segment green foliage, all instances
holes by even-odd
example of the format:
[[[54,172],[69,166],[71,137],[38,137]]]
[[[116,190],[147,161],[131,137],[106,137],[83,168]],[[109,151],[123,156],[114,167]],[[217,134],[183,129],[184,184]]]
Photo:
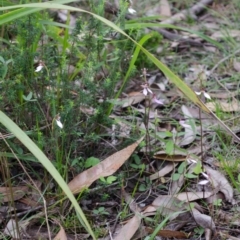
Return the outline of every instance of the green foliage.
[[[172,176],[173,181],[177,181],[180,177],[180,176],[184,175],[183,176],[188,179],[193,179],[198,177],[198,176],[202,171],[198,170],[201,169],[201,163],[197,163],[197,164],[194,169],[195,169],[194,173],[196,174],[191,174],[193,173],[189,172],[188,173],[187,162],[184,161],[184,162],[181,163],[177,169],[177,173],[176,171]]]
[[[93,213],[97,215],[109,215],[109,211],[108,213],[105,209],[105,207],[100,207],[98,208],[93,210]]]
[[[117,178],[116,176],[108,176],[107,178],[101,177],[100,176],[100,181],[106,184],[111,184],[118,179]]]
[[[94,157],[91,157],[87,159],[85,163],[85,168],[88,168],[96,165],[101,161],[99,159]]]
[[[120,96],[131,76],[143,67],[151,68],[154,64],[194,103],[204,111],[211,114],[210,110],[202,103],[191,89],[153,55],[148,52],[143,46],[149,40],[148,50],[154,51],[163,38],[157,33],[144,34],[139,28],[149,26],[153,27],[155,23],[151,25],[135,23],[126,24],[125,17],[127,6],[126,1],[121,1],[121,10],[118,16],[111,22],[104,18],[104,1],[100,0],[91,5],[91,13],[79,8],[62,5],[71,1],[60,0],[52,3],[36,3],[2,8],[3,13],[0,17],[0,24],[10,23],[5,30],[1,44],[0,69],[2,95],[0,97],[0,109],[7,109],[9,114],[22,129],[29,132],[39,148],[15,125],[5,116],[1,113],[1,122],[22,141],[24,147],[13,141],[9,143],[11,149],[25,160],[30,160],[23,155],[30,150],[35,157],[30,161],[38,160],[46,168],[61,187],[71,201],[82,224],[95,240],[94,234],[84,214],[61,176],[67,179],[69,167],[75,173],[97,164],[99,160],[92,157],[99,153],[103,156],[106,152],[105,146],[101,145],[101,140],[110,139],[111,134],[105,130],[110,128],[114,121],[109,117],[115,105],[113,100]],[[91,14],[87,16],[80,16],[74,29],[67,27],[69,18],[66,25],[55,23],[44,9],[53,8]],[[187,164],[181,163],[173,177],[176,181],[182,174],[187,178],[195,178],[200,172],[200,165],[193,170],[196,175],[187,172]],[[142,173],[146,167],[141,162],[139,157],[135,156],[131,167],[137,169]],[[147,180],[138,185],[138,191],[146,191],[152,184]],[[174,149],[174,142],[170,140],[166,144],[166,152],[171,155]],[[110,184],[118,179],[114,176],[100,179],[105,184]],[[153,239],[157,233],[164,225],[168,219],[167,217],[156,229],[149,239]],[[103,206],[95,210],[95,214],[100,215],[108,214]],[[197,35],[219,47],[219,43],[210,39],[198,33]],[[41,72],[35,72],[36,67],[42,60],[44,67]],[[64,128],[59,130],[56,120],[61,118]],[[108,38],[117,32],[122,35]],[[6,145],[1,145],[2,152],[6,150]],[[12,36],[14,40],[11,44],[8,36]],[[127,35],[122,29],[127,30]],[[4,156],[14,157],[9,154]],[[43,153],[47,153],[47,158]]]

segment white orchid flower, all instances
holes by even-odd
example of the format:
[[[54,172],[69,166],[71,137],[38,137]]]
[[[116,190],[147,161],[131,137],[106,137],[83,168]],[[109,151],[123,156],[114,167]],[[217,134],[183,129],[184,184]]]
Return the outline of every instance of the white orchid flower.
[[[199,182],[197,183],[200,185],[207,185],[205,184],[209,183],[209,177],[206,173],[202,172],[201,173],[203,176],[204,178],[205,176],[206,180],[202,180]]]
[[[35,72],[39,72],[43,69],[44,65],[43,61],[40,60],[38,65],[35,71]]]
[[[153,94],[153,93],[150,88],[149,88],[147,83],[146,83],[143,85],[140,86],[143,88],[143,93],[146,97],[148,94],[148,93]]]
[[[43,69],[43,65],[39,65],[39,67],[38,65],[36,69],[35,72],[39,72]]]
[[[131,7],[129,7],[128,10],[129,13],[132,14],[136,14],[136,10],[135,10]]]
[[[58,127],[62,129],[63,127],[63,125],[60,120],[60,116],[58,116],[55,118],[57,125],[60,126]]]
[[[204,91],[200,91],[200,92],[195,91],[195,93],[199,96],[203,94],[205,97],[206,98],[210,100],[211,100],[211,98],[209,94]]]
[[[202,180],[197,183],[200,185],[205,185],[210,182],[209,181],[209,180]]]

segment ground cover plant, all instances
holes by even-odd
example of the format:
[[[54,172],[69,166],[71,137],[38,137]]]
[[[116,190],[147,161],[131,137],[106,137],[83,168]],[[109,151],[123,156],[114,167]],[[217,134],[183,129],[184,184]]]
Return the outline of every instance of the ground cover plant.
[[[240,28],[237,17],[240,11],[240,2],[232,0],[227,4],[223,1],[200,0],[176,1],[168,0],[154,1],[80,1],[60,0],[49,2],[27,2],[2,1],[0,10],[1,40],[0,65],[1,87],[0,115],[1,129],[1,165],[0,207],[1,239],[169,239],[239,239],[239,141],[239,81],[240,64],[239,55],[239,38]]]

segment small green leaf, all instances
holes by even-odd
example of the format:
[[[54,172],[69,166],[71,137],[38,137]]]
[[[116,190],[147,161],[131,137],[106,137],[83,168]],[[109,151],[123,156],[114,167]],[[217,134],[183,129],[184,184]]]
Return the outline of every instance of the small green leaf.
[[[178,173],[174,173],[172,176],[173,181],[177,181],[180,177],[180,174]]]
[[[171,140],[169,140],[166,144],[166,152],[168,155],[172,155],[174,150],[174,142]]]
[[[106,181],[109,185],[110,184],[115,181],[116,181],[117,177],[115,176],[110,176],[108,177],[107,177]]]
[[[193,209],[195,204],[193,203],[189,203],[188,207],[187,208],[189,211]]]
[[[141,164],[141,160],[139,156],[137,154],[133,154],[132,156],[134,160],[135,163],[137,164]]]
[[[142,183],[142,184],[139,185],[139,191],[144,192],[142,191],[146,191],[146,185]]]
[[[222,204],[222,199],[217,199],[213,201],[213,205],[216,206],[221,206]]]
[[[103,177],[101,177],[98,179],[104,183],[106,183],[106,179]]]
[[[202,171],[202,165],[200,161],[199,160],[194,168],[193,167],[193,172],[197,175],[199,175]]]
[[[199,177],[191,173],[186,173],[184,176],[187,178],[192,179]]]
[[[88,168],[96,165],[101,161],[99,159],[94,157],[91,157],[87,159],[85,163],[85,168]]]
[[[183,174],[184,170],[185,172],[186,166],[186,162],[182,162],[179,166],[178,168],[178,172],[179,174]]]
[[[131,163],[133,164],[130,164],[131,167],[135,169],[139,169],[139,165],[135,164]]]
[[[94,214],[98,215],[99,213],[99,211],[95,209],[93,211]]]

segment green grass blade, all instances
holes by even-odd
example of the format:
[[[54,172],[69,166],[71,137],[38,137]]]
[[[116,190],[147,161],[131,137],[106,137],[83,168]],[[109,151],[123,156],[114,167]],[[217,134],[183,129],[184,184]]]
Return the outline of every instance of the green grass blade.
[[[76,200],[74,196],[70,190],[68,186],[64,180],[51,162],[46,156],[30,138],[7,116],[1,111],[0,112],[0,122],[12,133],[22,142],[25,146],[39,161],[46,169],[51,175],[59,185],[67,196],[75,208],[75,209],[77,213],[80,217],[80,219],[83,225],[88,232],[94,238],[92,239],[96,239],[92,230],[84,214]]]
[[[0,25],[4,24],[11,21],[15,20],[33,13],[36,12],[43,10],[43,8],[34,6],[32,8],[26,7],[25,9],[25,5],[21,4],[23,5],[13,5],[5,7],[0,7],[0,11],[2,11],[19,8],[19,9],[9,12],[5,13],[0,16]],[[65,4],[72,2],[75,2],[72,0],[60,0],[56,1],[48,2],[49,4],[49,8],[52,8],[50,7],[52,3]]]
[[[115,97],[116,100],[119,97],[123,90],[126,84],[132,70],[137,59],[141,49],[140,48],[139,46],[141,46],[148,40],[152,37],[152,33],[151,33],[143,36],[138,43],[138,45],[136,47],[130,62],[128,70],[125,76],[122,84],[121,87],[117,93]],[[110,108],[108,110],[107,115],[110,115],[113,108],[114,104],[111,104]]]

